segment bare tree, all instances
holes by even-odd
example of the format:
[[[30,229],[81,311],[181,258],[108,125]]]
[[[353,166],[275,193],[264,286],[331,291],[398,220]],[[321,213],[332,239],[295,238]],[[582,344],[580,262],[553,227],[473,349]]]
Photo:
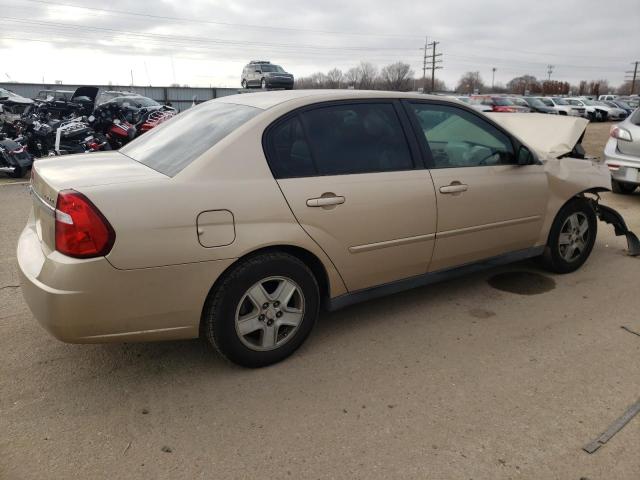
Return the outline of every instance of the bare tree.
[[[326,78],[327,88],[334,88],[332,89],[340,88],[344,76],[341,70],[337,68],[335,68],[327,72]]]
[[[516,77],[509,81],[506,86],[512,93],[523,94],[527,91],[534,93],[539,93],[541,90],[541,86],[538,80],[534,76],[530,75],[521,75],[523,76]]]
[[[481,78],[479,72],[466,72],[460,79],[456,88],[456,92],[467,93],[474,93],[477,91],[478,93],[482,91],[484,87],[484,83]]]
[[[411,70],[410,65],[400,61],[386,66],[381,70],[380,77],[381,83],[385,89],[396,91],[406,91],[410,89],[410,82],[412,81],[414,72]]]
[[[358,88],[361,80],[361,73],[359,67],[352,67],[345,73],[344,78],[346,82],[349,87]]]
[[[376,66],[368,62],[361,62],[358,67],[360,79],[359,78],[359,83],[355,88],[362,89],[373,89],[375,86],[378,71]]]

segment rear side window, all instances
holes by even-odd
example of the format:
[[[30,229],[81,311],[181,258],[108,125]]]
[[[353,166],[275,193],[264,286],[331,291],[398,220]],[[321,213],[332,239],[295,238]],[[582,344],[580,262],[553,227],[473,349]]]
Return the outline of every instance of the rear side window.
[[[270,151],[268,155],[271,168],[276,178],[285,178],[320,175],[324,176],[381,172],[413,169],[414,165],[405,134],[393,104],[389,103],[362,103],[329,106],[325,106],[305,111],[279,124],[269,132],[268,143]]]
[[[159,172],[172,177],[181,171],[198,157],[236,129],[260,113],[261,109],[247,106],[211,101],[192,108],[153,129],[127,145],[120,150],[123,154]]]
[[[300,119],[296,116],[279,124],[272,130],[270,135],[271,143],[271,155],[269,155],[269,163],[273,173],[276,178],[308,177],[316,175],[316,169],[312,159],[308,143],[306,140]]]

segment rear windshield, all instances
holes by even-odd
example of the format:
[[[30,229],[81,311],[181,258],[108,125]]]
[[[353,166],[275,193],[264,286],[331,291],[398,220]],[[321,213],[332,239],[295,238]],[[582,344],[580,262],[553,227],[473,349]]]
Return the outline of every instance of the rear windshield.
[[[211,101],[192,108],[146,133],[121,149],[121,153],[159,172],[172,177],[181,171],[203,153],[236,129],[261,112],[261,109],[247,106]]]

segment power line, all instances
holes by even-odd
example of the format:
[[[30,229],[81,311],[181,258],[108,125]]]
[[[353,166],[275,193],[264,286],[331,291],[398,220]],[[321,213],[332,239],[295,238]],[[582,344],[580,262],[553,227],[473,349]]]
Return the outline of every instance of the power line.
[[[214,20],[189,18],[164,15],[160,15],[123,10],[95,7],[91,7],[47,0],[22,0],[22,1],[60,7],[74,8],[111,14],[124,15],[165,20],[170,20],[182,22],[214,25],[237,28],[237,27],[254,29],[271,30],[292,31],[297,32],[355,36],[382,37],[415,37],[418,35],[409,34],[387,33],[368,34],[367,33],[309,29],[292,27],[281,27],[266,25],[248,24],[218,21]]]
[[[86,6],[48,0],[23,0],[21,1],[59,7],[74,8],[116,15],[123,15],[191,23],[215,25],[227,27],[269,30],[275,30],[295,32],[353,36],[387,38],[391,37],[402,38],[422,38],[422,34],[412,33],[378,33],[352,32],[301,28],[285,26],[281,27],[277,26],[237,23],[214,20],[151,14],[133,11]],[[596,55],[566,54],[555,52],[540,52],[499,47],[500,51],[534,55],[539,55],[561,57],[590,58],[622,59],[626,57],[613,57],[609,55]],[[448,44],[474,46],[478,49],[478,44],[474,42],[462,42],[458,40],[447,40]]]

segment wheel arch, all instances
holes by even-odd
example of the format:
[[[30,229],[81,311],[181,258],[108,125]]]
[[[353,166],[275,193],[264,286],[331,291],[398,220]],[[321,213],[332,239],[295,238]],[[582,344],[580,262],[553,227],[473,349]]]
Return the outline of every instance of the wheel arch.
[[[233,268],[240,262],[248,258],[268,253],[281,252],[289,254],[295,257],[304,263],[312,272],[318,284],[320,296],[321,305],[325,304],[330,297],[331,288],[328,271],[322,261],[312,252],[302,247],[291,245],[283,244],[281,245],[273,245],[257,249],[247,253],[238,258],[223,271],[214,282],[209,290],[202,307],[202,311],[200,323],[200,331],[202,335],[203,320],[208,300]]]

